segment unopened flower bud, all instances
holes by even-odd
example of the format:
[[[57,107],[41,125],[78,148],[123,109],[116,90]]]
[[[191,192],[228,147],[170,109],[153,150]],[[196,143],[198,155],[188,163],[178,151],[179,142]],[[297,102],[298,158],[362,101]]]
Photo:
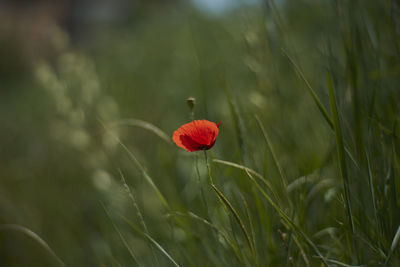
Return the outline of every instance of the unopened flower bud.
[[[189,105],[190,111],[193,111],[195,104],[196,101],[194,97],[190,97],[186,100],[188,107]]]

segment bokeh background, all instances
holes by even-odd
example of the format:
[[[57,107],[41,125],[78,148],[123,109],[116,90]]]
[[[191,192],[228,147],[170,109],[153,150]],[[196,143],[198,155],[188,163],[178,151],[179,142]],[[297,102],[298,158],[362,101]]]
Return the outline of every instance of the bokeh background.
[[[173,262],[146,235],[151,236],[180,266],[254,266],[240,229],[207,184],[207,173],[203,153],[188,153],[176,147],[170,138],[174,130],[192,119],[186,98],[195,97],[194,118],[221,121],[220,134],[215,146],[208,154],[215,182],[237,209],[248,227],[253,229],[259,266],[321,266],[321,260],[301,237],[293,242],[291,229],[261,196],[244,172],[212,161],[218,159],[233,162],[251,168],[270,181],[284,210],[300,225],[327,258],[349,264],[382,265],[389,256],[388,264],[399,264],[397,245],[393,240],[400,222],[398,137],[400,54],[400,4],[394,0],[369,1],[299,0],[130,0],[82,0],[42,1],[0,0],[0,225],[0,266],[60,266],[59,258],[67,266],[172,266]],[[334,86],[345,143],[353,159],[346,158],[356,230],[355,236],[348,233],[340,168],[337,160],[335,134],[310,93],[310,87],[330,115],[329,83]],[[232,237],[239,251],[233,250],[204,223],[189,216],[188,211],[205,218]],[[167,209],[149,181],[149,176],[169,204]],[[37,234],[51,249],[44,248],[38,240],[27,233],[27,229]],[[288,182],[289,193],[282,189],[281,179],[282,170]],[[201,199],[200,188],[204,189],[209,206],[207,212]],[[353,237],[357,240],[356,254],[347,249]],[[263,130],[267,132],[274,151],[265,140]],[[370,188],[375,189],[375,200],[371,201]],[[199,168],[201,185],[195,168],[196,162]]]

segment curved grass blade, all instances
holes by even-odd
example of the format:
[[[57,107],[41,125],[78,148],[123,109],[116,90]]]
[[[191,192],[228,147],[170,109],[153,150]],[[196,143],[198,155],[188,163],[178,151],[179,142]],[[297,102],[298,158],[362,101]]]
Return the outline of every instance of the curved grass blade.
[[[149,234],[148,229],[138,205],[136,200],[130,188],[126,182],[125,178],[121,170],[119,168],[118,170],[120,174],[121,180],[121,181],[128,195],[131,200],[134,207],[142,225],[145,232]]]
[[[399,243],[400,237],[400,224],[396,232],[392,242],[390,250],[383,266],[386,267],[391,257]]]
[[[345,263],[335,260],[331,259],[325,259],[329,262],[338,266],[349,267],[367,267],[367,265],[349,265]]]
[[[235,219],[238,223],[245,237],[253,257],[255,257],[255,250],[251,241],[250,235],[248,233],[245,227],[243,222],[240,217],[238,213],[234,208],[232,205],[222,192],[213,184],[211,184],[211,185],[213,189],[216,193],[218,197],[221,201],[232,213]]]
[[[317,247],[314,243],[290,218],[272,199],[265,191],[256,181],[252,175],[246,170],[247,175],[256,186],[259,191],[281,217],[293,231],[301,236],[310,246],[320,258],[323,264],[324,264],[328,267],[330,267],[330,265],[323,256]]]
[[[204,207],[206,215],[207,213],[207,218],[210,218],[210,213],[207,201],[205,196],[203,183],[202,182],[199,167],[198,153],[195,153],[194,160],[194,164],[197,176],[197,181],[200,188],[200,194]]]
[[[374,188],[374,186],[372,178],[372,173],[369,156],[366,150],[365,153],[368,171],[368,184],[371,197],[371,201],[373,206],[374,217],[376,225],[376,226],[379,230],[379,234],[383,233],[382,232],[380,229],[380,225],[378,219],[376,204]]]
[[[138,262],[137,258],[134,253],[131,249],[126,240],[117,226],[114,222],[104,204],[101,201],[101,204],[105,212],[113,227],[116,231],[118,234],[124,245],[127,249],[132,258],[139,267],[140,265]]]
[[[284,54],[289,60],[294,67],[295,69],[296,74],[303,80],[306,85],[308,91],[312,97],[318,108],[329,125],[333,130],[334,126],[333,121],[330,117],[327,111],[320,100],[308,81],[305,77],[303,73],[300,68],[288,54],[283,48],[282,50]]]
[[[208,176],[210,185],[213,187],[215,187],[211,173],[211,168],[208,160],[207,151],[205,150],[203,150],[205,158],[206,167],[207,167]],[[237,257],[240,258],[242,257],[242,254],[240,250],[239,249]],[[218,200],[222,202],[222,204],[224,204],[223,200],[219,197],[218,193],[216,191],[218,199]],[[247,241],[249,240],[248,237],[249,236],[245,234]],[[239,224],[243,230],[245,228],[242,228],[243,224]],[[233,220],[231,219],[233,218],[229,217],[230,220]],[[233,232],[233,237],[235,238],[234,234]],[[216,190],[214,188],[212,189]]]
[[[207,225],[213,229],[218,232],[218,234],[222,236],[232,249],[234,253],[234,254],[240,263],[244,264],[244,259],[242,258],[242,254],[240,251],[240,250],[233,240],[229,238],[227,234],[218,228],[210,222],[203,218],[197,215],[192,212],[188,212],[188,216],[192,218],[200,221]]]
[[[150,176],[146,171],[145,169],[137,159],[136,157],[118,137],[111,133],[111,131],[107,128],[105,124],[100,121],[100,122],[103,126],[109,135],[113,137],[127,153],[132,160],[138,168],[142,173],[143,176],[148,183],[153,189],[160,200],[164,206],[168,209],[170,209],[170,207],[168,203],[164,197],[161,192],[155,184],[153,180]]]
[[[396,135],[396,133],[380,123],[380,122],[375,119],[371,117],[370,117],[367,119],[371,122],[372,122],[377,125],[380,130],[384,133],[394,138],[399,139],[400,137]]]
[[[278,199],[277,198],[277,197],[272,189],[272,187],[270,183],[260,174],[255,171],[254,170],[247,167],[233,162],[216,159],[213,159],[213,162],[218,163],[236,168],[246,171],[250,172],[252,174],[256,177],[261,181],[262,181],[265,186],[274,194],[274,198]]]
[[[228,103],[230,112],[233,122],[234,127],[237,137],[237,141],[239,146],[241,158],[243,163],[246,163],[246,159],[247,153],[243,136],[244,136],[244,130],[241,123],[242,119],[237,106],[234,104],[233,99],[231,95],[225,80],[225,84],[224,89],[225,93]]]
[[[341,127],[338,113],[337,108],[336,99],[331,78],[329,72],[327,71],[328,86],[330,103],[333,120],[335,136],[337,149],[337,152],[339,163],[343,184],[346,203],[346,208],[348,216],[350,227],[352,234],[355,233],[353,216],[352,212],[350,196],[349,180],[347,170],[345,157],[344,150],[344,145]]]
[[[296,72],[301,79],[305,82],[307,88],[318,108],[322,114],[328,124],[333,131],[334,129],[334,124],[327,111],[317,95],[304,75],[300,68],[294,61],[287,53],[286,51],[282,49],[282,50],[285,55],[289,60],[294,67]],[[358,169],[360,169],[359,165],[350,151],[345,144],[344,149],[349,157]]]
[[[210,222],[207,219],[203,218],[196,214],[192,212],[187,212],[187,214],[182,213],[178,212],[175,212],[170,215],[186,216],[195,220],[199,221],[204,224],[206,225],[215,231],[224,238],[224,239],[229,245],[232,249],[238,261],[242,263],[243,265],[245,264],[241,254],[240,250],[235,243],[234,241],[229,238],[227,234]]]
[[[287,188],[287,192],[290,193],[296,189],[304,185],[309,182],[310,182],[310,180],[309,178],[305,176],[301,176],[293,181],[289,184],[288,184]]]
[[[256,237],[253,222],[250,212],[250,210],[247,202],[243,195],[244,194],[241,194],[241,198],[245,208],[247,220],[248,220],[251,234],[255,256],[255,260],[256,266],[258,266],[258,262],[256,244]]]
[[[380,244],[373,244],[371,243],[375,240],[367,240],[364,238],[360,236],[358,236],[358,239],[364,243],[367,246],[375,253],[381,257],[382,259],[386,259],[387,256],[380,247],[377,246]]]
[[[143,216],[141,212],[138,204],[130,188],[126,182],[126,181],[122,172],[119,168],[118,170],[119,172],[121,177],[121,181],[128,195],[131,200],[134,207],[144,230],[145,232],[145,233],[149,234],[149,232]],[[151,249],[151,250],[157,266],[159,266],[158,260],[153,248],[152,246]]]
[[[179,265],[165,249],[154,239],[148,234],[142,231],[133,223],[126,218],[124,216],[120,215],[124,220],[125,222],[129,224],[134,231],[143,236],[147,238],[157,249],[169,259],[174,266],[179,267]]]
[[[155,240],[149,235],[145,233],[144,234],[158,249],[172,262],[175,266],[179,267],[178,263],[174,260],[162,246]]]
[[[306,197],[305,201],[306,205],[310,205],[309,204],[316,195],[321,191],[326,188],[333,188],[337,187],[337,180],[328,178],[329,179],[324,179],[315,184],[307,194]]]
[[[46,250],[57,262],[60,266],[66,266],[64,263],[55,253],[50,247],[41,237],[31,230],[23,226],[14,224],[2,224],[4,225],[0,225],[0,231],[6,231],[10,230],[22,233],[31,238],[34,240]]]
[[[306,266],[310,267],[311,265],[309,260],[304,250],[304,249],[301,244],[297,237],[293,234],[293,228],[292,231],[291,235],[293,240],[299,249],[300,251],[300,253],[306,265]]]
[[[109,126],[118,126],[122,125],[138,127],[145,129],[151,132],[152,132],[159,137],[164,141],[169,144],[172,144],[171,140],[170,142],[170,137],[163,131],[159,128],[152,124],[146,121],[135,119],[123,119],[110,123]]]
[[[258,116],[256,115],[254,115],[259,127],[261,130],[264,138],[269,150],[270,150],[275,165],[278,170],[280,176],[286,192],[287,188],[288,185],[287,180],[284,175],[283,172],[282,167],[281,167],[277,158],[274,150],[271,143],[270,139],[261,122]]]

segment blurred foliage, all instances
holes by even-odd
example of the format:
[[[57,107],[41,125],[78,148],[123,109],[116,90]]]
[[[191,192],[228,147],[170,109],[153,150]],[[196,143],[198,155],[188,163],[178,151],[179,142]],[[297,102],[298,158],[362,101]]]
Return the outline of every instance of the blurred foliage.
[[[271,0],[240,6],[221,14],[208,14],[178,0],[164,5],[161,1],[141,2],[120,8],[122,18],[84,24],[78,35],[79,25],[74,24],[74,32],[67,32],[53,22],[42,28],[44,49],[29,50],[31,40],[8,34],[0,35],[0,253],[0,266],[56,266],[57,260],[29,236],[1,225],[21,225],[38,234],[67,266],[173,266],[169,256],[181,266],[319,266],[323,263],[305,235],[314,243],[330,266],[366,265],[375,266],[400,264],[400,254],[394,238],[400,224],[399,177],[399,62],[400,7],[397,1],[364,1]],[[252,254],[240,227],[229,209],[220,202],[208,183],[204,153],[186,153],[162,138],[163,132],[170,136],[174,130],[192,118],[185,101],[189,97],[196,98],[195,117],[222,123],[217,143],[208,154],[215,183],[237,211],[250,235],[256,252]],[[332,77],[347,154],[345,160],[349,178],[350,199],[355,223],[355,233],[350,232],[334,133],[306,88],[308,83],[331,117],[327,73]],[[293,228],[263,196],[245,171],[212,161],[218,159],[243,165],[260,174],[271,184],[272,190],[262,186],[298,228]],[[155,191],[155,186],[166,200],[167,208]],[[202,200],[200,188],[204,189],[208,210]],[[265,138],[255,116],[259,117],[264,129]],[[200,182],[195,169],[199,166]]]

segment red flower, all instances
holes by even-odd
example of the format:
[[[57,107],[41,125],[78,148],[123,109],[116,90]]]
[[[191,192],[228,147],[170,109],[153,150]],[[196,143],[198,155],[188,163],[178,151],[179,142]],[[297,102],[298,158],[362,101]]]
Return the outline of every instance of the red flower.
[[[214,144],[216,140],[219,131],[218,126],[219,128],[220,122],[216,124],[207,120],[196,120],[189,123],[183,125],[176,130],[173,134],[173,140],[176,144],[178,146],[190,152],[201,150],[207,150],[211,148]]]

